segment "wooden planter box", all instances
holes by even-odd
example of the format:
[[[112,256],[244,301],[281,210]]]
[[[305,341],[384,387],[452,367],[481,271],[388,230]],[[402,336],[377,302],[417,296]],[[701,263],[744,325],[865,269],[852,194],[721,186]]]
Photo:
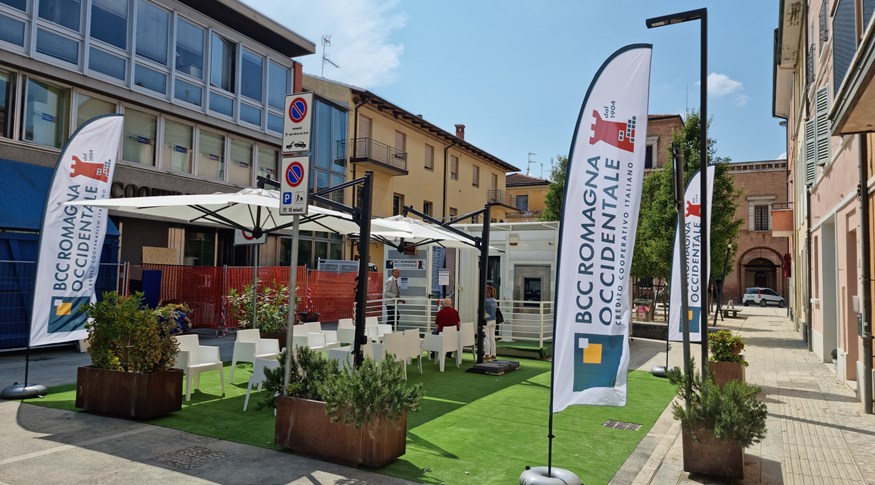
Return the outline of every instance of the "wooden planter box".
[[[287,331],[283,330],[282,331],[266,332],[260,331],[261,338],[266,338],[277,339],[279,342],[280,350],[285,349],[286,345],[287,335]]]
[[[164,416],[182,408],[182,384],[184,372],[178,368],[151,374],[116,371],[86,366],[78,368],[77,377],[76,407],[96,413],[125,418],[148,419]]]
[[[391,421],[384,418],[379,418],[358,428],[353,425],[340,422],[332,423],[326,414],[324,402],[282,396],[277,398],[277,407],[275,431],[275,444],[283,446],[299,453],[319,458],[327,461],[355,467],[361,464],[370,467],[379,467],[387,464],[406,453],[407,414],[406,410],[397,420]]]
[[[744,455],[744,449],[735,441],[721,441],[716,439],[711,431],[706,429],[699,429],[694,433],[695,439],[686,431],[682,432],[684,470],[691,473],[696,473],[718,477],[738,479],[743,479]]]
[[[715,362],[708,362],[709,368],[714,376],[715,383],[721,387],[731,380],[738,380],[745,383],[745,368],[743,364],[738,362]]]

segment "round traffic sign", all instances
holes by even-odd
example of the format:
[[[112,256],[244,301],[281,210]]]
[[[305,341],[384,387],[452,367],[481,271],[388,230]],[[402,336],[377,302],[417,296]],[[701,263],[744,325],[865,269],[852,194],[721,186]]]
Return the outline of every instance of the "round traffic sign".
[[[299,123],[303,121],[306,115],[308,110],[308,106],[306,100],[302,97],[297,97],[290,102],[289,110],[288,114],[291,121],[295,123]]]
[[[295,161],[290,163],[286,170],[285,176],[286,180],[291,187],[296,187],[300,185],[303,181],[304,177],[304,168],[300,162]]]
[[[250,241],[254,240],[256,239],[254,235],[250,232],[245,230],[241,230],[241,234],[244,239]]]

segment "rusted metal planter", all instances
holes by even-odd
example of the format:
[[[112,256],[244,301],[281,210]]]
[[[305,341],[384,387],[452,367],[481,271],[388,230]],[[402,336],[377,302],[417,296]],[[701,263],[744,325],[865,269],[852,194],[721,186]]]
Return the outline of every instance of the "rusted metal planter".
[[[325,411],[325,402],[281,396],[276,399],[277,407],[275,431],[275,444],[283,446],[296,452],[332,462],[354,467],[361,465],[372,467],[379,467],[387,464],[406,453],[407,414],[406,409],[399,418],[393,421],[383,418],[377,418],[357,429],[354,425],[338,422],[331,422]]]
[[[709,368],[713,374],[715,383],[722,388],[727,383],[732,380],[737,380],[741,382],[745,382],[745,368],[743,364],[738,362],[716,362],[712,361],[708,362]]]
[[[710,429],[700,428],[691,433],[684,430],[682,434],[684,471],[718,477],[738,479],[743,479],[744,455],[744,448],[735,440],[724,441],[718,440]]]
[[[182,384],[184,372],[178,368],[150,374],[118,371],[87,366],[78,368],[77,377],[76,407],[95,413],[125,418],[148,419],[165,416],[182,408]]]

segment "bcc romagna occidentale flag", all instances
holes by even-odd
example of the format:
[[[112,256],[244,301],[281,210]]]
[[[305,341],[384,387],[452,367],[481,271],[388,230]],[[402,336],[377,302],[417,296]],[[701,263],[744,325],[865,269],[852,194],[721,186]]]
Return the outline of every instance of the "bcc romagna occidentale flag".
[[[108,198],[121,138],[123,119],[122,115],[107,115],[92,119],[81,126],[67,142],[59,157],[48,193],[43,217],[31,322],[30,345],[34,346],[78,340],[88,336],[85,329],[86,317],[79,308],[95,299],[94,291],[107,224],[107,211],[86,206],[72,206],[63,204],[70,201]]]
[[[631,312],[629,297],[631,286],[630,274],[643,179],[647,130],[651,45],[638,44],[621,48],[605,62],[596,75],[583,102],[569,156],[561,222],[556,289],[556,308],[554,326],[554,350],[551,412],[558,412],[570,405],[587,404],[623,406],[626,401],[626,383],[628,367],[628,335]]]

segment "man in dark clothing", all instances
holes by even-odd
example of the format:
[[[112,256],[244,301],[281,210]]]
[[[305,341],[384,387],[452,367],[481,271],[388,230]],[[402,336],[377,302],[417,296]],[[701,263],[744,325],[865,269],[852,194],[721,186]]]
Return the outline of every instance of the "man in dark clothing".
[[[459,331],[460,317],[456,309],[452,307],[452,301],[450,298],[446,298],[442,300],[443,308],[437,313],[435,322],[437,327],[437,333],[440,333],[444,327],[451,326],[455,326]]]

